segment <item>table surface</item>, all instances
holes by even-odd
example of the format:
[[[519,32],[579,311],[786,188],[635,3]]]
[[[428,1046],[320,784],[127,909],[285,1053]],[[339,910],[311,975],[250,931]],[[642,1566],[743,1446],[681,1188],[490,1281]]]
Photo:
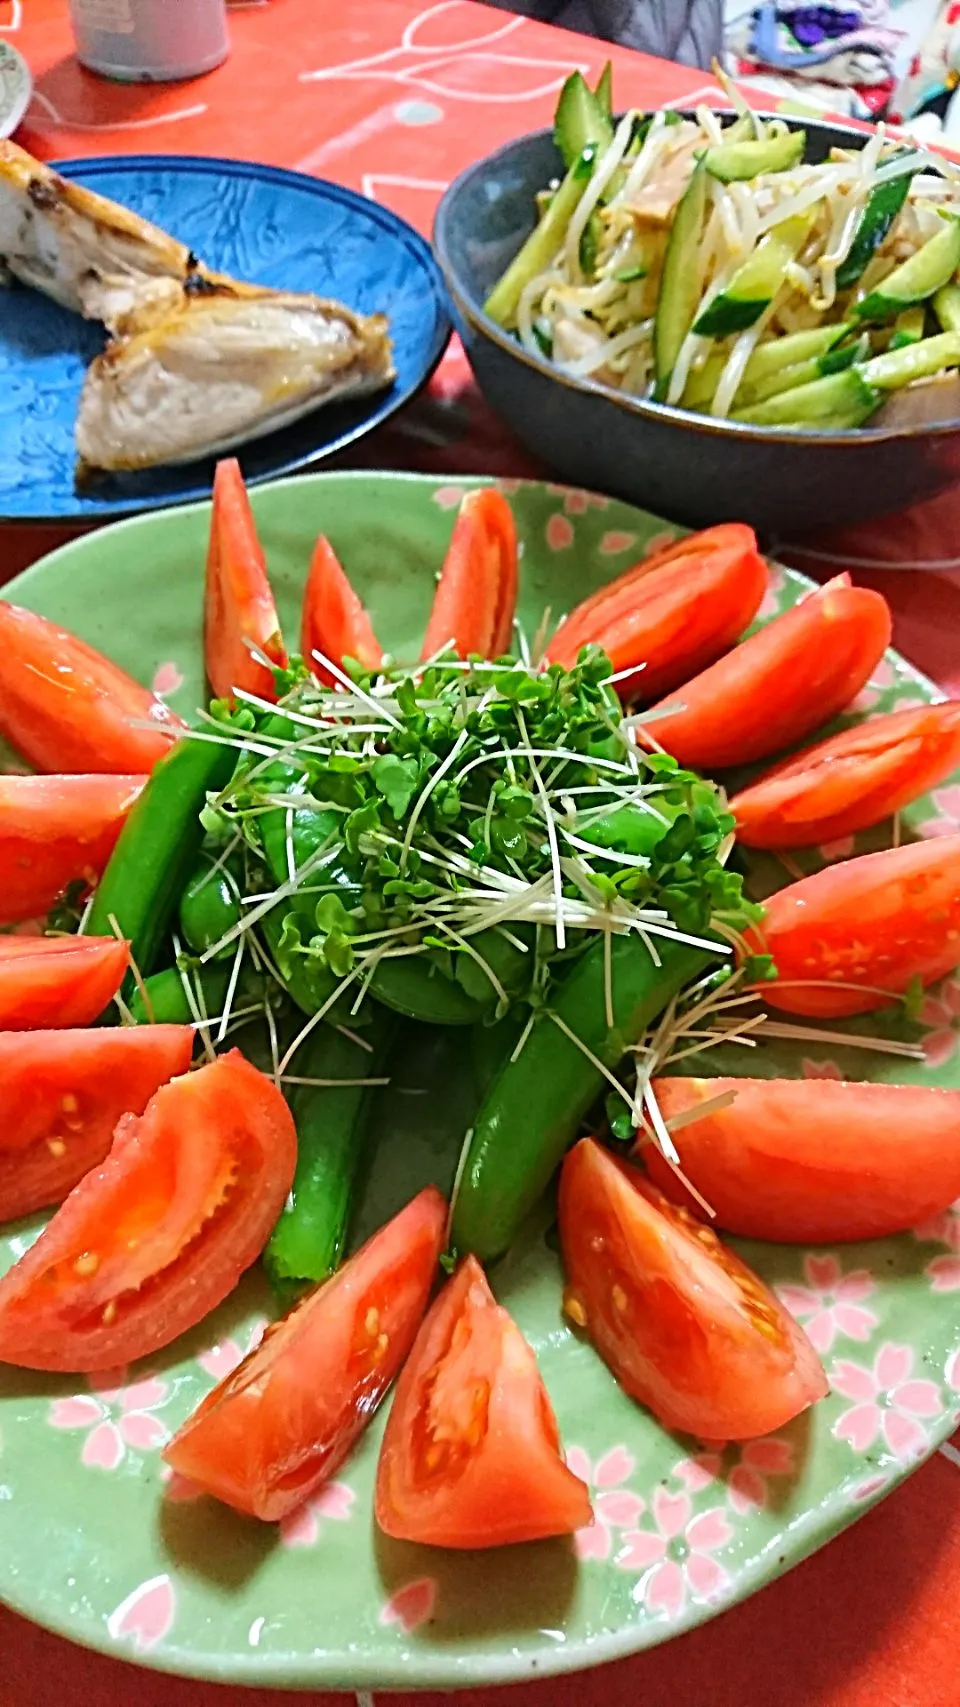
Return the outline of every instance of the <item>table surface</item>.
[[[333,178],[391,207],[427,233],[442,188],[478,154],[550,120],[558,87],[573,64],[595,72],[611,52],[620,100],[638,105],[681,104],[718,94],[710,77],[463,1],[365,0],[362,6],[318,0],[259,0],[231,5],[232,56],[206,78],[167,87],[113,85],[86,74],[73,59],[66,0],[0,0],[0,33],[23,50],[35,76],[36,95],[17,139],[47,159],[126,152],[195,153],[256,159]],[[820,1554],[743,1605],[660,1650],[585,1677],[475,1693],[477,1707],[629,1706],[641,1700],[649,1707],[960,1707],[960,1435],[895,1494]],[[868,528],[778,543],[780,555],[822,578],[842,567],[885,592],[895,611],[895,643],[948,689],[960,692],[960,490]],[[36,1707],[55,1677],[57,1707],[223,1707],[239,1692],[151,1675],[72,1647],[0,1609],[0,1707]],[[456,473],[539,473],[481,403],[456,342],[423,399],[349,458],[352,464]],[[66,538],[61,529],[0,529],[0,581]],[[271,1691],[243,1693],[250,1707],[277,1707],[290,1697]],[[441,1698],[390,1696],[393,1707],[439,1707]],[[313,1707],[348,1707],[345,1696],[309,1695]]]

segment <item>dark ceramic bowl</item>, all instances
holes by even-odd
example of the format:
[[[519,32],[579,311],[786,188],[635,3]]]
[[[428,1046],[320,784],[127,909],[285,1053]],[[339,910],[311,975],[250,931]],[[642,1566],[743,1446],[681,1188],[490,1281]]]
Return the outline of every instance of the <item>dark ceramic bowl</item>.
[[[600,383],[566,376],[546,359],[529,354],[482,312],[484,299],[534,225],[534,195],[563,169],[549,130],[520,138],[466,170],[447,190],[437,212],[433,240],[454,307],[454,317],[481,391],[528,448],[567,482],[604,491],[680,523],[698,526],[726,519],[748,520],[759,531],[781,535],[860,520],[934,496],[960,477],[960,419],[880,425],[829,433],[728,422],[623,395]],[[863,143],[863,132],[806,119],[787,122],[808,132],[808,158],[822,159],[832,146]]]

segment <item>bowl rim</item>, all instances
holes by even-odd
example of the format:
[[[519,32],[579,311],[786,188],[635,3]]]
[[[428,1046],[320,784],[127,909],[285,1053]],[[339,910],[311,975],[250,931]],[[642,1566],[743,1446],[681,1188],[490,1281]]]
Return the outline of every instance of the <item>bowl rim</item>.
[[[942,422],[918,422],[897,426],[871,425],[829,431],[731,420],[629,395],[592,378],[568,374],[544,356],[533,354],[490,318],[462,282],[449,252],[448,227],[453,206],[471,181],[487,172],[491,166],[535,143],[554,138],[552,126],[523,134],[470,164],[448,185],[436,209],[432,230],[432,242],[450,297],[461,316],[476,332],[541,377],[547,377],[564,388],[611,403],[628,415],[734,442],[849,448],[865,444],[897,443],[903,440],[945,438],[960,433],[960,415]],[[827,118],[756,109],[758,119],[778,119],[792,129],[840,132],[864,146],[872,131]],[[693,108],[679,105],[668,108],[683,117],[696,116]],[[721,117],[734,117],[733,108],[710,106]]]

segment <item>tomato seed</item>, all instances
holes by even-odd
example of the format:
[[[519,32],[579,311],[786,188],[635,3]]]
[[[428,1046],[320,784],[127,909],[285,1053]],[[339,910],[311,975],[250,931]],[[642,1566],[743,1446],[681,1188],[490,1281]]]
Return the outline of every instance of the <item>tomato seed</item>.
[[[115,1319],[117,1314],[117,1305],[115,1301],[110,1301],[103,1310],[102,1315],[102,1323],[107,1326],[111,1325]]]
[[[365,1319],[365,1328],[368,1335],[372,1338],[376,1338],[379,1332],[379,1326],[380,1320],[378,1310],[374,1307],[370,1307],[367,1312]]]
[[[623,1288],[618,1284],[614,1284],[611,1292],[611,1296],[614,1307],[618,1313],[625,1313],[628,1307],[628,1300],[627,1295]]]
[[[92,1276],[98,1269],[100,1260],[98,1254],[88,1251],[83,1253],[75,1260],[74,1267],[76,1273],[83,1277]]]
[[[49,1152],[55,1157],[59,1159],[66,1154],[67,1146],[64,1140],[60,1138],[53,1138],[46,1141]]]

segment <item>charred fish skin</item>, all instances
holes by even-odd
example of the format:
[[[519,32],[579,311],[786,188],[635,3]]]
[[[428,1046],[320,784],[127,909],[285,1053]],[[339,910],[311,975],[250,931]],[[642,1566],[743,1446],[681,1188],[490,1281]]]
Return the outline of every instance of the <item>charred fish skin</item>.
[[[219,454],[292,423],[324,404],[385,389],[395,376],[387,322],[383,316],[362,316],[330,300],[240,285],[208,275],[203,288],[180,287],[177,305],[165,310],[171,294],[155,292],[122,321],[123,334],[89,368],[78,411],[76,441],[83,476],[95,471],[119,473],[181,464]]]
[[[190,250],[169,234],[120,205],[66,179],[9,140],[0,141],[0,265],[17,280],[44,293],[64,307],[87,318],[110,322],[104,307],[106,295],[122,281],[131,285],[160,276],[183,282],[198,265]]]

